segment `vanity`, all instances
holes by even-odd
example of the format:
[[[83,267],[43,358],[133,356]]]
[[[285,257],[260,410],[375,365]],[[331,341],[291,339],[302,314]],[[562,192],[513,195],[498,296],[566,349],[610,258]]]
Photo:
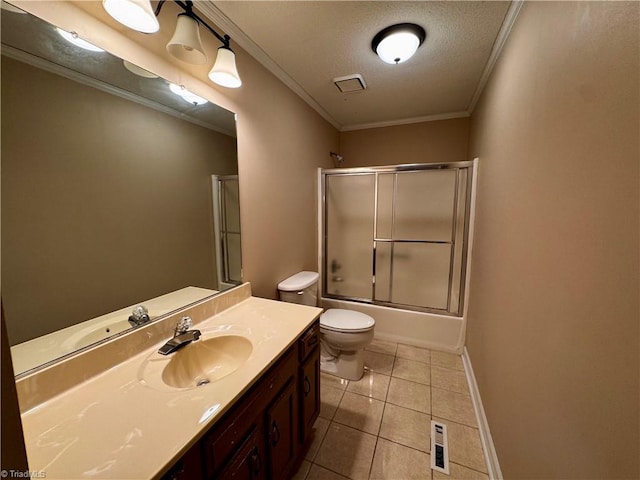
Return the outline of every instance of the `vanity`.
[[[249,283],[187,307],[166,318],[74,356],[17,382],[26,447],[30,471],[42,472],[50,479],[88,478],[175,479],[270,479],[289,478],[296,470],[311,439],[312,427],[320,409],[318,317],[322,309],[252,297]],[[177,320],[188,314],[201,335],[198,340],[167,356],[161,355],[156,351],[172,336]],[[76,378],[77,384],[63,382],[68,377]]]

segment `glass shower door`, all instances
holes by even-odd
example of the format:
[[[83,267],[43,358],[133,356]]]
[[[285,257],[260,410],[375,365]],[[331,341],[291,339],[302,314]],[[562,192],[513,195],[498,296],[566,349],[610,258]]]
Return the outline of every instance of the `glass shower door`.
[[[324,296],[332,297],[396,307],[455,315],[461,314],[461,298],[463,294],[472,162],[459,162],[454,164],[431,164],[396,167],[379,167],[351,172],[347,170],[331,170],[329,174],[323,174],[324,196]]]
[[[216,266],[219,290],[242,283],[240,214],[239,203],[239,183],[237,175],[220,176],[212,175],[212,184],[215,246]]]
[[[372,278],[373,272],[372,249],[373,245],[372,236],[374,224],[374,200],[375,176],[370,174],[329,176],[326,180],[325,200],[326,204],[325,231],[326,260],[325,290],[331,295],[362,299],[372,299]]]
[[[453,218],[455,214],[456,170],[419,171],[382,174],[378,176],[378,210],[377,208],[375,300],[410,306],[421,306],[444,310],[448,310],[449,290],[449,279],[451,264]]]

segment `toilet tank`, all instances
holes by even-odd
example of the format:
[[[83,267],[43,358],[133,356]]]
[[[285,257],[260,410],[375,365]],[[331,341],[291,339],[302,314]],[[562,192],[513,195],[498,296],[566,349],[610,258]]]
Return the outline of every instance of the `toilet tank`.
[[[279,298],[282,301],[313,306],[317,306],[317,284],[319,276],[318,272],[302,271],[284,280],[278,284]]]

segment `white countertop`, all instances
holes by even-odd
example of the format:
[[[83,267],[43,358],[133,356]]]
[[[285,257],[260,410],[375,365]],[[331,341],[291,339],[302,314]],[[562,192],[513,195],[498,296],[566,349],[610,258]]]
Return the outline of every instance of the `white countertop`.
[[[153,477],[178,458],[219,419],[224,412],[252,385],[317,317],[322,309],[251,297],[224,311],[194,326],[205,334],[223,326],[231,326],[251,340],[254,349],[247,361],[235,372],[210,384],[184,390],[152,388],[140,379],[140,367],[164,342],[142,352],[126,361],[24,413],[22,419],[30,471],[43,471],[47,479],[105,478],[114,479],[144,479]]]

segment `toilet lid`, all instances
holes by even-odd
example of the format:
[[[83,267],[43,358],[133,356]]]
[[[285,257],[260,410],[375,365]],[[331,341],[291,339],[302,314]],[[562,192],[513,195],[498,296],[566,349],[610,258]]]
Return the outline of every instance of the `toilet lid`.
[[[306,271],[302,271],[282,281],[278,285],[278,289],[281,291],[287,291],[289,292],[294,291],[299,291],[304,289],[312,285],[318,281],[319,275],[317,272]]]
[[[373,328],[375,324],[375,320],[371,317],[365,314],[351,310],[339,309],[330,309],[321,315],[320,320],[320,324],[321,328],[325,328],[333,331],[344,332],[360,332],[369,330]]]

